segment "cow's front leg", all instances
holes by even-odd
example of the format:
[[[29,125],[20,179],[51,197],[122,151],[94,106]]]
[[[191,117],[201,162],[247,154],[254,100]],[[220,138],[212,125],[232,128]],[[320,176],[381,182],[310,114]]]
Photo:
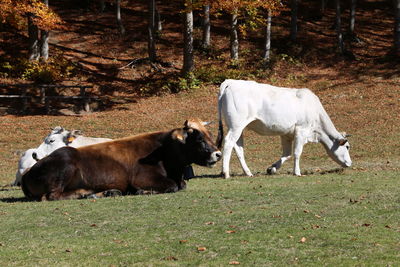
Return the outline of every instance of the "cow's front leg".
[[[281,136],[282,151],[282,155],[280,159],[269,167],[267,170],[267,174],[269,174],[271,175],[276,173],[279,168],[281,168],[282,164],[289,159],[290,159],[292,154],[293,138],[286,136]]]
[[[77,199],[86,198],[87,196],[95,193],[96,192],[92,190],[82,189],[76,189],[78,190],[66,191],[68,192],[63,192],[60,190],[55,190],[49,193],[42,196],[42,201],[45,200],[50,200],[48,201],[56,200],[60,200]]]
[[[223,160],[222,173],[225,179],[231,178],[230,177],[230,171],[229,167],[232,151],[235,145],[239,139],[242,133],[243,129],[238,129],[234,131],[230,130],[229,130],[224,140],[223,156]]]
[[[121,196],[123,195],[122,191],[121,191],[117,189],[111,189],[96,193],[88,194],[84,196],[83,197],[83,198],[94,199],[106,197],[112,197]]]
[[[294,175],[301,176],[300,165],[300,157],[302,153],[305,142],[306,144],[306,139],[303,132],[301,130],[297,130],[295,135],[294,144],[294,166],[293,171]]]

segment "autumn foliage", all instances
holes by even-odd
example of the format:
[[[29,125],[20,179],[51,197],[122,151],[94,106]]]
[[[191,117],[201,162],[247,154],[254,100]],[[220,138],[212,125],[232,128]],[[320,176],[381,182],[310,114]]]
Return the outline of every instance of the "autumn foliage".
[[[0,0],[0,18],[1,22],[5,23],[6,22],[19,29],[22,29],[25,24],[25,18],[29,15],[31,15],[33,23],[40,29],[48,31],[49,30],[58,29],[62,27],[62,19],[41,1],[37,0]]]

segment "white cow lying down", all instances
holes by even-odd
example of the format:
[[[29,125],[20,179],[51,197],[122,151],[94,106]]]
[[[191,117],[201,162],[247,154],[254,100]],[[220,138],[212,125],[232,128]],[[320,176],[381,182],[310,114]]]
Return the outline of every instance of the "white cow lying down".
[[[350,146],[345,134],[339,133],[336,129],[317,96],[308,89],[295,89],[278,87],[253,81],[233,80],[226,80],[221,84],[218,99],[219,129],[217,143],[220,149],[222,145],[223,133],[222,118],[224,118],[228,131],[224,139],[223,160],[222,174],[229,179],[229,165],[232,149],[234,148],[244,172],[249,176],[253,176],[244,159],[243,140],[242,132],[246,127],[262,135],[272,136],[279,135],[281,139],[283,153],[281,158],[266,170],[268,174],[274,174],[284,162],[294,155],[294,163],[293,174],[300,176],[301,174],[299,163],[304,144],[308,142],[321,142],[332,159],[343,167],[349,167],[352,163],[349,153]]]
[[[42,144],[35,148],[29,149],[24,152],[18,163],[18,168],[16,174],[16,180],[11,184],[15,186],[20,185],[21,181],[22,175],[27,171],[40,159],[44,158],[52,152],[61,147],[66,146],[78,147],[88,145],[104,142],[112,140],[108,138],[98,138],[88,137],[82,136],[80,131],[72,130],[74,131],[69,131],[59,126],[57,126],[46,136]]]

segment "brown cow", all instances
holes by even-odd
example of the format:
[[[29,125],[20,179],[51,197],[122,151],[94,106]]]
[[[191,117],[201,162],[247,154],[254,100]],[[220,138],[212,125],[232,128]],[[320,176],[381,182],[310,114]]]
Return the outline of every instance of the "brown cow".
[[[98,144],[78,148],[66,147],[61,148],[36,163],[22,178],[22,188],[26,197],[32,200],[50,200],[73,199],[91,197],[107,196],[116,192],[123,194],[138,194],[148,191],[159,193],[175,192],[186,187],[183,175],[184,168],[191,163],[211,167],[220,159],[221,153],[217,148],[211,138],[210,134],[199,119],[185,121],[184,127],[165,132],[159,132],[147,133]]]

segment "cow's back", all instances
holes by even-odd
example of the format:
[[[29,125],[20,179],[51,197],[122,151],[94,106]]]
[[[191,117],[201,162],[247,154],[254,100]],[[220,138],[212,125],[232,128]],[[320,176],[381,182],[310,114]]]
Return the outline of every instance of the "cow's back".
[[[293,133],[295,125],[314,125],[319,120],[321,107],[322,107],[317,97],[309,89],[297,89],[278,87],[266,84],[261,84],[253,81],[233,80],[226,80],[221,86],[219,100],[222,107],[222,112],[226,122],[231,127],[239,127],[245,123],[251,129],[263,135],[276,135],[289,134]]]

